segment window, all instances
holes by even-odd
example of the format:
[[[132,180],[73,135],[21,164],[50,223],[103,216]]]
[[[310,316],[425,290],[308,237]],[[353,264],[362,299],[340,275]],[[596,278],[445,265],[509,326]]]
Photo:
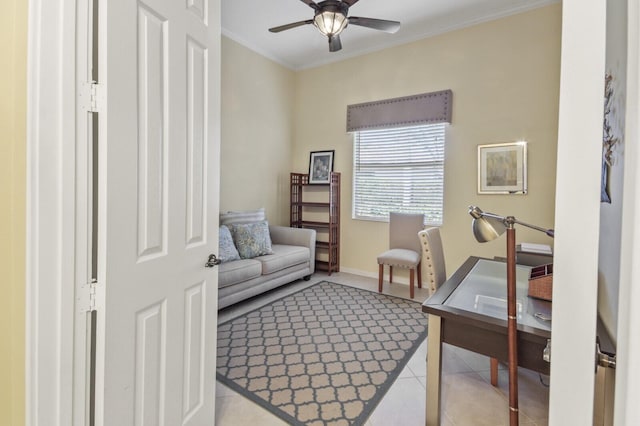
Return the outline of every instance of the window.
[[[359,131],[354,133],[354,188],[353,217],[357,219],[374,220],[387,220],[389,211],[425,214],[425,223],[433,225],[441,225],[443,216],[445,122],[408,127]]]

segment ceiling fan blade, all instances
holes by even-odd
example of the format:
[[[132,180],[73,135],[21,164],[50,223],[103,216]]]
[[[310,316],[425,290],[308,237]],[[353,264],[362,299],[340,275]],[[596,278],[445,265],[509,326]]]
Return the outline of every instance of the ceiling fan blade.
[[[342,0],[342,2],[347,4],[350,7],[354,4],[358,2],[360,0]]]
[[[317,4],[312,0],[301,0],[301,1],[309,6],[315,10],[318,10],[319,8],[318,4]]]
[[[307,20],[303,21],[300,21],[280,26],[271,28],[268,30],[273,33],[276,33],[294,28],[304,25],[311,24],[313,23],[313,20]]]
[[[341,50],[342,48],[340,37],[339,35],[337,35],[329,37],[329,51],[331,52],[335,52]]]
[[[383,31],[390,33],[394,33],[398,31],[400,27],[400,22],[370,18],[358,17],[352,17],[354,16],[348,18],[349,24],[361,26]]]

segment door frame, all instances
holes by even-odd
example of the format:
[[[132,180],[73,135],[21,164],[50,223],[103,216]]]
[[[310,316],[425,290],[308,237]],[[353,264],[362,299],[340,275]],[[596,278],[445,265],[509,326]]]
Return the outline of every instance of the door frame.
[[[597,294],[600,205],[600,182],[606,37],[606,0],[564,0],[562,6],[562,37],[556,184],[556,196],[554,258],[554,281],[561,284],[554,286],[553,299],[551,353],[551,381],[549,407],[549,425],[574,424],[587,425],[592,423],[593,415]]]
[[[26,294],[25,417],[27,425],[61,425],[84,424],[84,419],[74,415],[74,409],[82,408],[75,401],[84,401],[84,377],[79,377],[77,373],[84,374],[84,368],[78,369],[79,362],[84,367],[84,360],[74,359],[75,347],[80,343],[74,335],[78,304],[76,286],[86,267],[77,254],[86,247],[90,231],[81,225],[87,223],[87,193],[77,189],[86,181],[86,158],[79,154],[76,125],[77,95],[76,45],[79,35],[77,24],[79,4],[77,0],[29,0],[28,32],[27,97],[27,205]]]
[[[589,424],[593,421],[595,333],[597,309],[597,275],[600,208],[600,175],[592,170],[600,170],[606,40],[606,0],[563,0],[562,60],[556,192],[556,227],[554,280],[562,284],[554,288],[551,379],[549,425]],[[622,219],[619,301],[617,340],[617,355],[614,424],[640,424],[640,409],[637,404],[640,394],[640,384],[631,379],[640,376],[640,344],[631,337],[640,334],[640,314],[636,311],[640,303],[640,269],[635,261],[640,255],[640,175],[636,170],[640,165],[640,87],[638,83],[640,76],[640,9],[635,0],[628,0],[627,94],[625,142],[624,192]]]
[[[614,424],[626,425],[631,424],[640,424],[640,408],[637,403],[640,399],[640,384],[637,379],[640,375],[640,346],[637,337],[640,333],[640,315],[637,309],[640,305],[640,267],[637,261],[640,257],[640,191],[640,174],[637,170],[640,166],[640,104],[640,7],[636,1],[630,0],[627,3],[628,13],[627,30],[627,93],[625,142],[624,195],[622,213],[622,227],[620,271],[619,305],[618,314],[616,382],[614,410]]]

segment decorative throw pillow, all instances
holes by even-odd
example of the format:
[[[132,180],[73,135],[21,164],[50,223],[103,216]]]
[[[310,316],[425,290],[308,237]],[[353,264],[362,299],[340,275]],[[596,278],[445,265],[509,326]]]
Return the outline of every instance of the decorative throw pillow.
[[[261,208],[256,210],[238,211],[231,211],[220,213],[220,225],[229,225],[243,223],[252,223],[264,221],[266,220],[265,209]]]
[[[248,259],[262,255],[273,254],[267,220],[261,222],[229,225],[233,238],[235,244],[242,259]]]
[[[239,260],[240,256],[234,244],[231,233],[228,227],[222,224],[219,229],[219,259],[222,263],[234,260]]]

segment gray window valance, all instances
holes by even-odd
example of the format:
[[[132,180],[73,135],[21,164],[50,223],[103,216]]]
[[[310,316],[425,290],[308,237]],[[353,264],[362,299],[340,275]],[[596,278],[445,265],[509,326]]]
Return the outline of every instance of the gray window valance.
[[[398,127],[405,127],[413,125],[440,123],[444,122],[451,123],[452,107],[452,90],[440,91],[358,104],[347,105],[347,132],[352,132],[365,130]]]

